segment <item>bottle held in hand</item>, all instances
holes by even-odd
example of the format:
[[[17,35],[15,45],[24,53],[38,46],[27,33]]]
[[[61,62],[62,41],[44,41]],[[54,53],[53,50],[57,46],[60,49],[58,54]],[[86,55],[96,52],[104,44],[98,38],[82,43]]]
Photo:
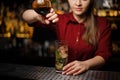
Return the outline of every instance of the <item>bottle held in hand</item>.
[[[50,9],[52,5],[51,6],[51,1],[49,0],[35,0],[34,2],[33,0],[32,7],[38,14],[40,14],[44,16],[50,12]]]

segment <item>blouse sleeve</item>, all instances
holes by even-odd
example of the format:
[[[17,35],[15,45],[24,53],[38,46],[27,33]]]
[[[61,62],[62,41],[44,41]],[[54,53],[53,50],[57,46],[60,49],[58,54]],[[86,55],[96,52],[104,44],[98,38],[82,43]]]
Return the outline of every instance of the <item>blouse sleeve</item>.
[[[56,30],[56,28],[57,24],[55,23],[48,24],[44,24],[39,21],[35,22],[31,24],[27,24],[30,26],[31,26],[35,28],[36,27],[40,27],[49,29],[55,32]]]
[[[38,22],[35,22],[27,25],[35,27],[40,27],[43,26],[41,27],[46,26],[48,25],[42,24],[40,21],[36,21]]]
[[[102,57],[106,60],[108,60],[108,59],[111,55],[112,54],[112,50],[111,37],[111,30],[112,30],[109,24],[109,21],[107,19],[103,18],[99,18],[98,21],[99,28],[100,32],[100,37],[98,45],[97,50],[95,54],[96,55],[98,55]]]

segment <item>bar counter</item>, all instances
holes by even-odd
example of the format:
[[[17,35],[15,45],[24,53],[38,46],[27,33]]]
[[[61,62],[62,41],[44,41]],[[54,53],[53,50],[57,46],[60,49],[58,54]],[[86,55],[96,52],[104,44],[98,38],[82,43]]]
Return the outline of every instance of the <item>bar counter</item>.
[[[27,65],[18,64],[8,63],[0,63],[0,80],[120,80],[120,72],[110,71],[105,71],[93,70],[89,70],[86,72],[82,74],[76,76],[68,75],[63,75],[59,73],[57,73],[55,72],[55,68],[53,67],[45,67],[41,66]]]

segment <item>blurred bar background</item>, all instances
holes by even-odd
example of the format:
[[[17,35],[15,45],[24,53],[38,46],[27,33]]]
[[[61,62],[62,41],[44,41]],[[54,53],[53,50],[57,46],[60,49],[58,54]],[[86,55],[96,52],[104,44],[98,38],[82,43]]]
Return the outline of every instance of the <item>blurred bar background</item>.
[[[21,16],[22,16],[23,11],[29,8],[31,8],[33,0],[0,0],[0,62],[15,63],[22,64],[26,64],[46,66],[54,66],[54,40],[56,40],[56,36],[55,33],[48,29],[45,29],[41,27],[37,28],[39,27],[34,28],[34,27],[29,25],[24,21],[23,20]],[[120,71],[120,65],[119,67],[120,59],[120,35],[119,37],[120,31],[120,1],[118,0],[96,0],[96,5],[94,9],[94,13],[96,16],[100,16],[105,17],[110,21],[112,30],[112,38],[111,36],[112,42],[113,51],[112,53],[113,55],[109,62],[104,66],[103,70],[109,70]],[[67,3],[67,0],[50,0],[52,1],[52,5],[56,11],[56,12],[60,14],[69,12],[69,7]]]

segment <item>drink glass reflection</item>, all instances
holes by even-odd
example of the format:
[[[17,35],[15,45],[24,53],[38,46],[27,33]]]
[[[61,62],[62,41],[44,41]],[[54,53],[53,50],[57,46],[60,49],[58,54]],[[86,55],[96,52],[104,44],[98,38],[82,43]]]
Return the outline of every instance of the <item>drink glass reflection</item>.
[[[32,7],[38,14],[40,14],[44,16],[48,13],[50,12],[50,8],[52,7],[51,2],[50,0],[35,0],[34,2],[33,0]]]

